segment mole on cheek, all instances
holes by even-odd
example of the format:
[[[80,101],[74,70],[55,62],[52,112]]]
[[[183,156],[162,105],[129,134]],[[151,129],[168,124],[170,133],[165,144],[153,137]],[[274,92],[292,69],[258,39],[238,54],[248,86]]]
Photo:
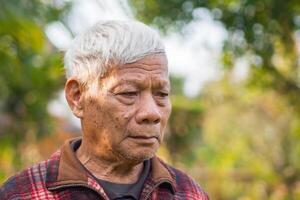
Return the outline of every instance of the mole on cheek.
[[[129,114],[124,114],[123,117],[123,119],[128,120],[129,118]]]

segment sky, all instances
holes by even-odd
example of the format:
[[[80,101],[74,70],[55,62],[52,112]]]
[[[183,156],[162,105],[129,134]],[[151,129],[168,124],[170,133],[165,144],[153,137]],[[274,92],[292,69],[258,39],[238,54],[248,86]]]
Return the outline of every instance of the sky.
[[[223,43],[227,36],[227,32],[220,22],[215,21],[208,10],[203,8],[198,8],[193,11],[194,20],[185,26],[182,31],[185,34],[171,33],[162,37],[165,45],[169,63],[169,70],[172,75],[183,77],[185,79],[184,86],[184,92],[187,96],[192,97],[197,96],[207,82],[218,79],[221,74],[220,65],[219,61]],[[134,18],[130,8],[125,0],[74,0],[71,10],[67,18],[67,23],[71,32],[60,22],[55,22],[48,25],[46,29],[46,34],[50,41],[61,51],[65,51],[75,35],[85,30],[99,20],[108,19],[132,19]],[[65,100],[63,93],[48,106],[51,113],[55,113],[61,116],[70,117],[70,113]]]

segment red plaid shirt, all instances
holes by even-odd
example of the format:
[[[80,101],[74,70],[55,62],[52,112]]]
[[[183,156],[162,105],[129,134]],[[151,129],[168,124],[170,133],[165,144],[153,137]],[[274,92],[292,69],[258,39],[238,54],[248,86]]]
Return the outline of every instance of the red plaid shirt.
[[[0,200],[31,200],[36,199],[51,200],[68,199],[77,200],[109,199],[101,186],[95,179],[80,163],[70,145],[70,141],[68,141],[61,149],[55,153],[47,160],[37,164],[17,174],[9,179],[0,189]],[[145,182],[139,199],[160,200],[167,200],[171,199],[176,200],[209,200],[208,196],[192,179],[182,172],[169,166],[156,157],[151,159],[151,168],[150,173]]]

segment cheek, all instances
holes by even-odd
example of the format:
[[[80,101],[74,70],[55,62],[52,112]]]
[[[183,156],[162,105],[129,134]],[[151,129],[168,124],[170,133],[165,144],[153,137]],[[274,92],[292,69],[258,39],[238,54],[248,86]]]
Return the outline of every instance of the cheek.
[[[108,105],[107,103],[104,107],[103,111],[101,111],[105,113],[105,120],[107,124],[110,127],[114,129],[118,129],[119,131],[123,131],[123,132],[127,129],[127,125],[131,119],[134,114],[134,109],[130,106],[125,106],[116,101],[116,100],[109,99],[106,101],[110,103]]]
[[[83,131],[85,136],[88,138],[90,138],[90,142],[95,143],[99,142],[99,140],[102,140],[104,134],[100,133],[100,131],[105,123],[104,121],[105,117],[103,115],[101,107],[98,102],[94,99],[91,98],[86,100],[87,103],[84,107],[83,117],[81,122]]]

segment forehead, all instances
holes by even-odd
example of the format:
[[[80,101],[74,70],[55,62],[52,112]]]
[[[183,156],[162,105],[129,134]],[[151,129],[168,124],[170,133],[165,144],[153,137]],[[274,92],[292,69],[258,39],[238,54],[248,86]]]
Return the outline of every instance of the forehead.
[[[158,54],[155,54],[146,56],[143,58],[137,61],[132,63],[128,63],[123,65],[117,66],[116,68],[120,74],[124,72],[126,72],[147,73],[147,72],[155,74],[156,73],[166,73],[167,75],[168,69],[168,64],[166,55],[162,53]]]
[[[167,59],[165,54],[152,54],[154,55],[149,55],[135,62],[117,66],[111,69],[111,70],[108,74],[107,78],[113,80],[113,82],[118,82],[122,83],[131,82],[141,82],[146,80],[147,79],[156,80],[154,81],[160,82],[160,84],[168,83],[168,64]]]

